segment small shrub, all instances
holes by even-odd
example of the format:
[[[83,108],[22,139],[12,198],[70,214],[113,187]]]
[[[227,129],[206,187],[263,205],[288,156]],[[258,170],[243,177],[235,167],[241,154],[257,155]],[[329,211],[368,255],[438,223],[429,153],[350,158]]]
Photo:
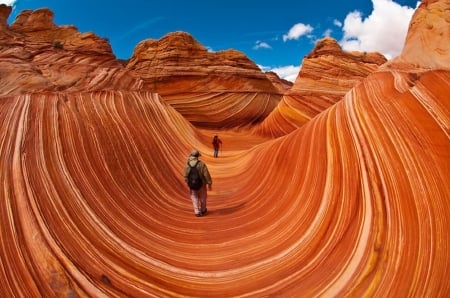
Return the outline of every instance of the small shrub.
[[[57,40],[53,41],[53,47],[56,49],[63,49],[63,43],[61,41]]]

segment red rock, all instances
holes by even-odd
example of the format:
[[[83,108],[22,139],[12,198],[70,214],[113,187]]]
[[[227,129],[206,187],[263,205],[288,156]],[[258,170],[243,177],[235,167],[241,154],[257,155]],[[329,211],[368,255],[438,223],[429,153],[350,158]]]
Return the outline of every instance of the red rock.
[[[450,58],[450,29],[449,25],[450,19],[450,12],[448,8],[449,4],[444,1],[423,1],[416,11],[410,24],[404,48],[400,56],[390,64],[401,63],[411,64],[415,67],[430,69],[448,69]]]
[[[130,69],[143,79],[148,89],[162,94],[171,93],[175,90],[202,92],[214,90],[230,90],[259,91],[264,88],[268,91],[277,91],[256,65],[243,54],[235,50],[230,50],[218,52],[210,52],[186,32],[174,32],[168,34],[159,40],[145,40],[136,46],[134,53],[127,66]],[[180,76],[183,84],[178,88]]]
[[[0,4],[0,32],[4,31],[7,27],[7,20],[13,8],[4,4]]]
[[[291,81],[286,80],[279,77],[275,72],[270,71],[265,73],[268,78],[272,83],[279,91],[279,92],[284,93],[292,88],[293,84]]]
[[[258,124],[248,124],[251,128],[205,130],[195,126],[158,94],[144,89],[145,77],[138,86],[105,80],[98,91],[89,90],[100,76],[79,75],[86,84],[77,91],[41,91],[45,84],[57,79],[38,67],[51,57],[59,56],[57,69],[69,68],[74,76],[83,69],[68,66],[73,59],[81,59],[77,52],[63,54],[57,49],[53,55],[44,45],[45,38],[33,31],[24,34],[6,28],[3,32],[0,62],[11,68],[15,61],[29,65],[30,78],[41,76],[45,82],[25,85],[28,80],[8,80],[8,88],[1,84],[0,109],[0,263],[0,297],[97,297],[146,296],[221,297],[251,296],[394,297],[447,297],[450,291],[447,275],[450,258],[449,216],[450,136],[450,59],[446,63],[431,41],[433,32],[445,32],[442,10],[450,11],[449,1],[423,1],[421,9],[428,7],[430,16],[442,29],[426,33],[431,45],[417,52],[431,57],[413,59],[412,46],[408,44],[398,59],[385,64],[359,80],[353,80],[357,64],[349,68],[341,80],[325,76],[326,80],[313,84],[314,73],[308,72],[304,80],[313,96],[317,92],[329,93],[334,82],[338,93],[350,88],[341,99],[332,103],[296,129],[302,102],[293,97],[289,108],[272,118],[274,131],[288,130],[289,116],[294,119],[290,133],[277,138],[252,132]],[[209,192],[207,217],[194,217],[182,172],[187,156],[194,146],[199,149],[213,176],[213,190]],[[123,66],[98,49],[85,58],[90,63],[96,61],[115,74]],[[211,135],[218,132],[224,143],[220,158],[212,157]],[[210,105],[210,112],[235,116],[234,105]],[[185,91],[185,108],[193,110],[200,104]],[[318,66],[333,59],[327,55],[310,59]],[[418,12],[412,20],[414,30],[423,30]],[[306,88],[298,84],[301,74],[294,87],[306,94]],[[124,70],[124,78],[131,78],[133,69]],[[20,43],[23,52],[13,53]],[[250,85],[256,93],[261,86]],[[425,34],[411,31],[408,36]],[[183,100],[178,88],[175,93]],[[20,72],[11,77],[20,78]]]
[[[240,127],[261,121],[273,110],[280,100],[282,94],[256,65],[243,54],[235,50],[229,50],[211,53],[186,32],[176,32],[168,34],[159,40],[146,40],[137,45],[127,67],[134,75],[141,78],[144,82],[144,88],[158,93],[188,120],[198,126],[213,129],[231,127]]]
[[[381,54],[377,53],[349,52],[343,51],[335,39],[329,38],[325,38],[318,41],[312,52],[303,59],[301,70],[294,84],[290,90],[286,92],[278,106],[254,132],[274,137],[278,137],[287,134],[300,127],[317,115],[336,103],[341,100],[348,91],[371,73],[377,70],[379,66],[388,61]]]
[[[53,13],[47,8],[34,11],[25,11],[19,14],[11,26],[0,27],[0,38],[2,43],[8,47],[0,49],[0,67],[2,74],[0,78],[0,96],[15,95],[29,92],[48,91],[76,91],[122,89],[136,90],[142,88],[142,81],[130,74],[119,61],[117,61],[107,40],[98,37],[92,33],[81,33],[73,26],[56,26],[53,22]],[[11,10],[3,5],[0,10],[5,22]]]
[[[22,32],[32,32],[44,30],[54,30],[58,28],[53,22],[53,17],[54,15],[52,11],[46,8],[42,8],[44,9],[39,9],[34,11],[30,10],[26,10],[21,12],[16,18],[14,22],[11,26],[11,31]]]

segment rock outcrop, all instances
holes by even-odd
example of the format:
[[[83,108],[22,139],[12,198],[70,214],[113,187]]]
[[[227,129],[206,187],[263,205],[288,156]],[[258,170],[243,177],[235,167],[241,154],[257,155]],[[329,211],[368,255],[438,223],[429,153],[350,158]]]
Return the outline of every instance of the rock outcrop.
[[[448,1],[435,1],[427,0],[422,3],[417,10],[413,20],[410,24],[409,30],[406,39],[406,43],[401,55],[398,60],[408,63],[420,68],[439,69],[448,69],[450,58],[450,29],[449,25],[450,21],[450,11],[448,8]]]
[[[284,93],[292,88],[293,84],[292,82],[284,79],[281,79],[276,73],[272,71],[269,71],[265,73],[267,77],[272,83],[280,92],[284,94]]]
[[[5,30],[7,27],[7,20],[12,10],[13,9],[9,6],[4,5],[0,5],[0,34],[5,34]]]
[[[292,88],[287,91],[277,107],[255,131],[260,134],[278,137],[291,132],[300,127],[321,112],[340,101],[347,92],[364,78],[378,69],[378,67],[387,61],[385,57],[378,53],[352,52],[343,51],[337,41],[328,37],[317,42],[315,47],[311,53],[303,59],[301,70]]]
[[[282,85],[281,80],[272,79],[277,86],[250,60],[243,54],[234,50],[210,53],[189,34],[181,32],[171,33],[159,40],[146,40],[137,45],[133,57],[125,63],[116,59],[107,40],[99,37],[92,33],[80,33],[75,26],[56,26],[53,22],[53,13],[48,9],[22,11],[11,26],[7,26],[6,21],[12,9],[3,4],[0,8],[1,16],[0,41],[4,46],[0,51],[0,96],[13,95],[41,91],[62,91],[67,92],[109,90],[143,90],[157,92],[187,119],[198,126],[209,128],[242,127],[250,123],[260,122],[274,109],[281,99],[284,89],[277,89]],[[196,101],[193,106],[191,100]]]
[[[144,89],[147,81],[143,78],[137,91],[134,84],[114,86],[110,81],[107,90],[54,91],[52,81],[42,72],[51,91],[44,91],[41,84],[21,86],[28,80],[17,80],[12,94],[0,97],[0,264],[0,297],[11,297],[284,297],[448,297],[450,292],[447,274],[450,262],[450,201],[450,101],[450,63],[431,41],[443,37],[438,32],[448,32],[450,24],[442,12],[450,10],[448,0],[423,1],[413,18],[404,53],[373,71],[363,68],[361,80],[348,75],[313,84],[312,74],[306,77],[312,93],[330,92],[334,81],[337,92],[346,92],[338,100],[289,133],[277,138],[243,129],[208,130],[195,126],[160,95]],[[213,177],[213,188],[208,194],[208,215],[195,218],[182,172],[187,156],[193,147],[198,148]],[[6,26],[2,31],[1,58],[10,68],[14,59],[32,64],[39,57],[36,44],[49,56],[48,41],[35,31],[28,33]],[[211,138],[217,131],[224,143],[219,158],[212,157]],[[425,36],[430,42],[415,53],[428,56],[414,59],[412,42],[418,41],[414,36]],[[122,69],[105,53],[100,60],[110,69],[121,69],[131,81],[132,69]],[[295,125],[303,120],[298,108],[295,113],[279,112],[277,118],[290,116]],[[235,115],[234,106],[223,104],[223,117]],[[194,109],[202,103],[184,93],[186,102]],[[13,40],[25,48],[16,59],[10,56],[19,48]],[[294,88],[306,93],[300,82],[301,73]],[[249,88],[256,92],[255,80],[250,78]],[[428,26],[420,25],[426,11]],[[286,129],[280,124],[274,131]],[[188,75],[189,86],[195,81]],[[4,15],[4,7],[0,7],[0,16]],[[180,102],[182,92],[176,89]]]
[[[262,121],[274,109],[281,99],[283,92],[273,85],[271,80],[259,69],[257,65],[240,52],[233,50],[210,52],[189,34],[185,32],[174,32],[168,34],[159,40],[146,40],[137,45],[127,67],[136,76],[142,78],[145,89],[158,93],[187,119],[195,125],[210,129],[240,127],[248,123],[256,123]]]
[[[136,46],[134,53],[127,66],[131,70],[144,80],[146,89],[163,95],[172,93],[177,90],[196,92],[221,91],[267,91],[278,92],[257,65],[240,52],[232,49],[218,52],[210,52],[189,34],[185,32],[172,32],[158,40],[149,39],[142,42]]]
[[[77,91],[118,89],[137,90],[141,89],[142,83],[140,79],[133,76],[116,60],[108,41],[91,33],[81,33],[73,26],[56,26],[53,22],[53,13],[48,9],[41,9],[34,11],[22,11],[11,26],[7,26],[6,21],[11,11],[8,6],[0,5],[1,24],[0,29],[0,41],[2,46],[0,50],[0,95],[16,95],[29,92],[46,91],[63,91],[72,92]]]

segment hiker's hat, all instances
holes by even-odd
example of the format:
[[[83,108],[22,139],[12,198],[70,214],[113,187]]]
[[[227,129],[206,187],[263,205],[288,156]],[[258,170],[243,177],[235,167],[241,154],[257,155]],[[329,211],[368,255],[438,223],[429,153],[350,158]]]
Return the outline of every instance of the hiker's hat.
[[[198,150],[194,149],[194,151],[193,149],[190,155],[196,157],[197,157],[201,156],[200,152]]]

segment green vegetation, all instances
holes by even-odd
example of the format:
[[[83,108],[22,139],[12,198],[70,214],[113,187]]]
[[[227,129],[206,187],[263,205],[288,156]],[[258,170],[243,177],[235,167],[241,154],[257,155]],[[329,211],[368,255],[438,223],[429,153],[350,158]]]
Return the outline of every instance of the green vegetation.
[[[63,49],[63,44],[62,42],[58,40],[54,40],[53,43],[53,47],[56,49]]]

